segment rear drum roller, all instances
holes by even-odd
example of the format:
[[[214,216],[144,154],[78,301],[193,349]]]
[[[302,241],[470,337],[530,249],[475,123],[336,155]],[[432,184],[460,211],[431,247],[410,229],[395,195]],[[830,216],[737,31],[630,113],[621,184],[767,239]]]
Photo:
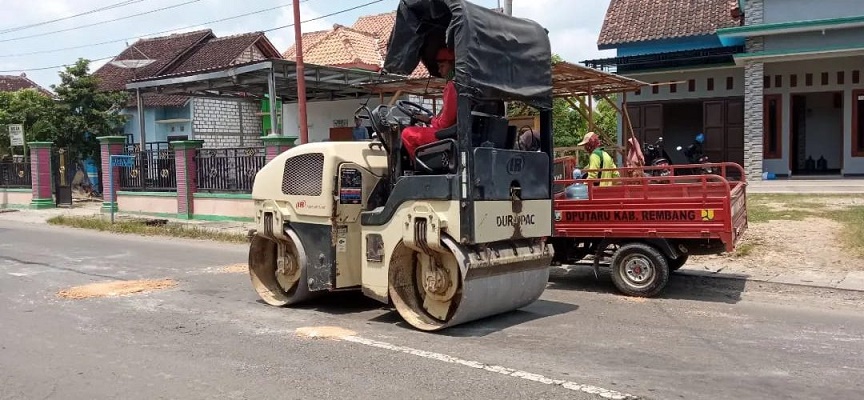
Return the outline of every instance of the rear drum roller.
[[[285,241],[280,244],[275,241],[259,235],[252,236],[249,253],[249,271],[252,284],[261,299],[268,304],[281,307],[298,303],[311,298],[313,294],[308,289],[306,275],[306,255],[296,235],[291,232],[286,232],[292,240]]]
[[[441,237],[446,252],[435,252],[431,255],[417,252],[401,244],[397,246],[391,259],[389,293],[396,310],[404,320],[417,329],[425,331],[433,331],[524,307],[539,298],[546,286],[552,254],[547,252],[535,251],[536,255],[530,255],[527,248],[520,249],[521,257],[513,258],[516,262],[493,265],[480,265],[492,261],[485,258],[478,260],[476,253],[471,253],[470,260],[465,249],[448,237]],[[496,250],[502,260],[514,253],[511,245],[507,244]]]

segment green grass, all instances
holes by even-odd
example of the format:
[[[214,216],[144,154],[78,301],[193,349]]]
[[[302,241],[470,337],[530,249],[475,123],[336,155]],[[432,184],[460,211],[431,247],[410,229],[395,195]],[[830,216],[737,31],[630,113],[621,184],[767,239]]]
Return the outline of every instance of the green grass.
[[[808,195],[786,194],[757,194],[748,196],[748,204],[747,209],[749,223],[763,223],[775,220],[788,220],[801,221],[809,217],[823,218],[839,222],[843,227],[839,235],[843,244],[846,248],[860,256],[864,256],[864,206],[846,206],[839,210],[835,209],[829,209],[826,200],[835,199],[847,199],[860,198],[860,196],[840,195]],[[751,253],[758,243],[748,243],[741,246],[736,255],[744,256]]]
[[[157,224],[147,224],[145,220],[116,220],[113,225],[108,218],[96,217],[65,216],[51,217],[47,222],[53,225],[59,225],[114,233],[142,235],[147,236],[161,236],[238,243],[247,242],[246,236],[238,233],[222,232],[217,232],[181,224],[166,223],[161,225]]]
[[[859,256],[864,257],[864,206],[854,206],[842,211],[835,211],[828,213],[829,217],[842,224],[843,228],[839,234],[844,246],[855,252]]]
[[[849,199],[853,197],[846,195],[823,195],[763,194],[748,195],[748,221],[756,223],[760,223],[775,220],[791,220],[800,221],[810,217],[826,217],[828,205],[824,201],[831,198],[838,199]]]
[[[741,244],[735,249],[734,256],[737,257],[746,257],[753,253],[753,252],[759,245],[759,243],[753,242],[746,242]]]

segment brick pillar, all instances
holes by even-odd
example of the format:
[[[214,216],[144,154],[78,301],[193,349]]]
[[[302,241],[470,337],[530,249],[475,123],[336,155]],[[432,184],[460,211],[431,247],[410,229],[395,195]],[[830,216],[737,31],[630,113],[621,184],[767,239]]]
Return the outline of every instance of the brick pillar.
[[[96,138],[100,141],[101,177],[103,197],[102,212],[111,212],[112,208],[116,212],[118,208],[116,197],[116,191],[119,190],[120,182],[120,174],[127,173],[126,169],[118,168],[114,169],[114,192],[111,192],[110,177],[110,155],[120,155],[124,154],[125,136],[104,136]]]
[[[175,153],[177,192],[177,199],[178,203],[177,208],[178,218],[183,219],[192,219],[194,212],[194,194],[197,190],[197,177],[196,150],[200,149],[203,145],[203,140],[172,141],[171,143]]]
[[[295,146],[296,137],[278,136],[264,136],[262,139],[265,147],[266,161],[269,162],[283,152]]]
[[[29,142],[27,144],[30,150],[32,190],[32,199],[30,205],[31,208],[35,209],[54,208],[55,204],[53,197],[53,187],[51,154],[53,142]]]

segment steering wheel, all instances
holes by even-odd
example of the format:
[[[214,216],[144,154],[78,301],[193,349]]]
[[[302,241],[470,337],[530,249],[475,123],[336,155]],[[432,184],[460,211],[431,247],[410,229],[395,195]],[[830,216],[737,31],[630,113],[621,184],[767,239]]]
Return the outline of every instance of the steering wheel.
[[[376,134],[377,138],[386,151],[390,152],[390,147],[386,140],[387,140],[386,130],[389,129],[382,121],[383,117],[386,113],[387,106],[383,105],[379,105],[375,110],[370,110],[364,103],[354,113],[355,117],[362,119],[370,120],[373,130]]]
[[[434,113],[429,110],[421,105],[410,101],[404,100],[400,100],[396,102],[396,106],[400,111],[406,115],[410,116],[412,125],[417,121],[414,116],[419,112],[426,114],[430,118],[434,117]]]

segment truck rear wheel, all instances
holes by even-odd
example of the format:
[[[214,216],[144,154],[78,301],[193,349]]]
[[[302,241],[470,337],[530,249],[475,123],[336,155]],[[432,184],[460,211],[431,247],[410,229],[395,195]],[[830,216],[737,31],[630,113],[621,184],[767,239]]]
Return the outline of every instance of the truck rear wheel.
[[[653,297],[660,293],[665,287],[669,278],[669,265],[666,258],[655,248],[647,244],[635,242],[622,245],[614,255],[611,261],[613,283],[619,291],[629,296],[644,297]]]
[[[680,254],[677,259],[673,259],[669,258],[667,262],[671,271],[676,271],[685,265],[690,255],[686,254]]]

